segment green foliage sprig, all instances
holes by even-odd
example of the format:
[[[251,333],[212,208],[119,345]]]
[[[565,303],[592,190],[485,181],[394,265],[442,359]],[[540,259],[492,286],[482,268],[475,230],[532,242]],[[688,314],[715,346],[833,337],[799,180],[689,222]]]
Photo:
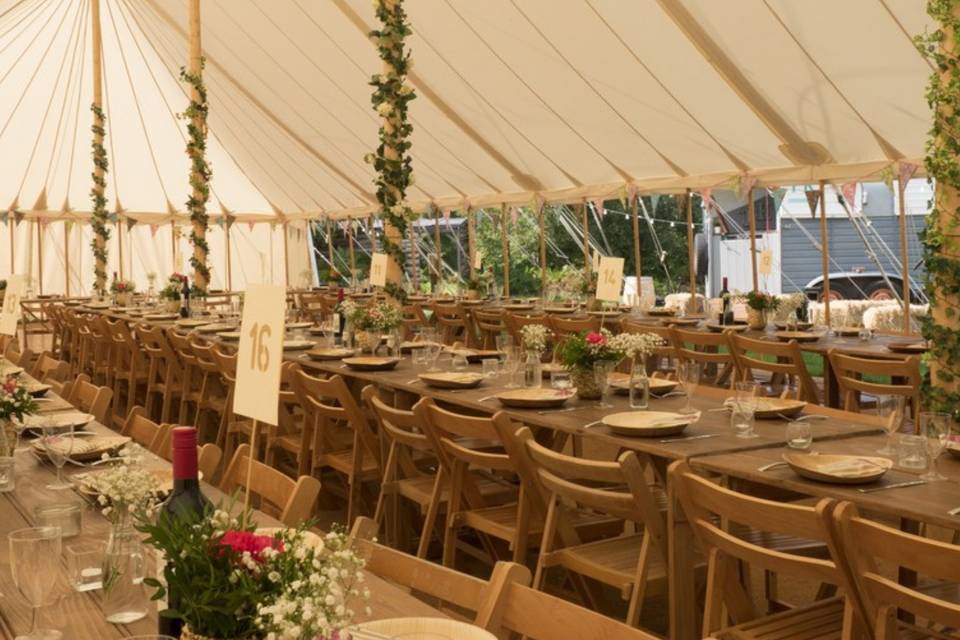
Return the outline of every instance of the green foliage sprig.
[[[92,204],[91,225],[94,235],[91,245],[94,256],[95,289],[99,295],[105,295],[107,287],[107,243],[110,237],[110,231],[107,225],[109,217],[106,208],[107,201],[105,196],[106,184],[106,176],[109,166],[106,150],[102,142],[105,135],[105,114],[99,106],[92,104],[90,109],[94,115],[94,123],[91,128],[93,139],[91,144],[93,161],[95,169],[91,175],[93,183],[90,193]]]
[[[207,92],[202,76],[202,71],[205,65],[205,59],[201,58],[199,74],[193,74],[181,67],[179,77],[196,91],[197,99],[192,98],[187,108],[180,116],[187,120],[188,139],[186,151],[191,163],[190,181],[191,193],[186,203],[192,224],[190,238],[194,251],[189,262],[194,270],[194,288],[201,293],[205,293],[210,281],[210,271],[207,261],[209,247],[206,237],[209,221],[206,207],[210,194],[209,182],[212,176],[212,170],[205,156],[206,149],[208,105]],[[198,225],[201,231],[197,231]]]
[[[960,34],[960,20],[957,16],[958,0],[927,0],[927,12],[939,26],[933,31],[916,37],[915,42],[919,52],[934,64],[927,87],[926,98],[934,116],[926,147],[925,167],[929,177],[937,182],[939,187],[960,190],[960,139],[956,136],[960,128],[960,61],[955,44],[949,34]],[[926,293],[929,299],[930,314],[921,319],[921,331],[930,348],[927,358],[935,362],[934,381],[950,385],[960,379],[960,330],[936,322],[933,311],[940,308],[946,318],[956,319],[960,300],[960,260],[947,254],[947,237],[956,233],[960,209],[946,209],[935,199],[921,236],[926,273],[924,279]],[[924,401],[929,409],[957,414],[960,404],[960,393],[933,384],[928,377],[923,384]]]
[[[401,238],[406,236],[408,223],[417,217],[406,203],[406,190],[413,182],[409,137],[413,128],[408,119],[408,103],[415,98],[415,91],[404,81],[412,64],[409,51],[405,50],[405,38],[412,33],[401,0],[375,0],[375,9],[381,28],[370,32],[369,36],[385,64],[383,73],[372,75],[370,83],[374,88],[371,99],[374,109],[383,119],[379,132],[380,143],[375,153],[367,154],[365,160],[377,170],[376,193],[381,218],[399,232]],[[405,258],[401,245],[384,233],[383,250],[399,265],[404,265]],[[388,283],[386,291],[395,298],[403,302],[407,294],[399,283]]]

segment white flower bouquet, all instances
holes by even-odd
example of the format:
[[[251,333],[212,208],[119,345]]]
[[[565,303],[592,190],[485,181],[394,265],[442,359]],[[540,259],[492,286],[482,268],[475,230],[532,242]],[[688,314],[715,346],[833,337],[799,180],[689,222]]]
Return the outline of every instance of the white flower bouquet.
[[[532,350],[542,354],[545,350],[551,335],[550,331],[546,326],[539,324],[532,324],[524,326],[520,329],[521,339],[524,349],[529,351]]]

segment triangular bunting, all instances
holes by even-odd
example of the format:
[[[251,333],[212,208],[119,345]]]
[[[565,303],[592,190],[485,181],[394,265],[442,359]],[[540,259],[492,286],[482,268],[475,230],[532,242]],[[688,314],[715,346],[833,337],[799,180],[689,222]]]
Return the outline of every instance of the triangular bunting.
[[[441,213],[447,227],[449,228],[450,225],[451,211],[449,208],[443,208]]]
[[[229,231],[235,222],[237,217],[229,213],[224,216],[225,217],[226,229]]]
[[[115,212],[110,212],[112,213],[108,213],[107,218],[109,222],[113,223],[117,223],[119,220],[119,214]]]
[[[15,225],[19,225],[26,215],[22,211],[15,210],[13,212],[13,216]]]
[[[900,190],[905,190],[906,186],[909,181],[915,174],[919,167],[918,165],[911,163],[902,161],[898,163],[898,181]]]
[[[0,221],[4,224],[8,224],[9,220],[9,211],[5,211],[1,213],[0,214]]]
[[[699,191],[702,201],[702,206],[704,210],[709,212],[713,210],[712,189],[710,188],[706,188]]]
[[[740,198],[745,199],[749,197],[752,192],[752,190],[756,183],[757,179],[753,175],[745,174],[739,178],[739,192]]]
[[[157,224],[150,224],[149,227],[150,228],[151,238],[154,238],[159,229],[159,225]]]
[[[779,213],[780,206],[784,198],[786,193],[786,189],[782,188],[771,188],[770,190],[774,203],[774,211]]]
[[[69,235],[73,225],[73,221],[71,220],[64,220],[64,228],[65,234]]]
[[[651,213],[655,215],[657,210],[657,206],[661,196],[660,194],[651,194],[650,198],[651,200]]]
[[[126,217],[126,227],[128,232],[137,224],[136,220],[128,217],[127,219]]]
[[[820,199],[820,190],[806,190],[805,194],[811,214],[812,219],[816,217]]]
[[[519,207],[511,207],[511,222],[514,226],[517,224],[519,216]]]
[[[856,210],[855,201],[857,182],[849,182],[841,185],[841,194],[843,198],[847,203],[851,213],[852,213]]]
[[[596,198],[591,201],[598,216],[601,220],[605,214],[604,198]]]
[[[251,232],[253,231],[255,223],[252,221],[248,221],[248,227]]]

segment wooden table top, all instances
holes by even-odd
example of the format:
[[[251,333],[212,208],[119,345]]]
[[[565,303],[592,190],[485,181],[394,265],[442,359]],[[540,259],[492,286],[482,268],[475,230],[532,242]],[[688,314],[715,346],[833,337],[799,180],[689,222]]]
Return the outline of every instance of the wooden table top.
[[[92,542],[106,542],[110,527],[109,521],[77,492],[49,490],[45,486],[55,478],[55,468],[28,452],[16,453],[16,490],[0,494],[0,565],[6,566],[0,572],[0,620],[0,637],[9,638],[30,632],[31,615],[29,607],[18,593],[9,571],[10,561],[7,534],[17,529],[35,526],[34,508],[43,504],[75,502],[83,505],[81,535],[63,540],[63,552],[69,546]],[[56,588],[56,604],[41,608],[41,621],[44,626],[57,628],[63,631],[65,640],[113,639],[157,632],[157,616],[154,602],[150,601],[148,617],[129,625],[116,625],[106,622],[101,606],[101,591],[78,593],[68,585],[64,563],[64,572]],[[358,621],[407,616],[445,616],[441,612],[417,599],[402,589],[368,573],[364,582],[371,592],[369,603],[371,614],[367,617],[359,607]],[[204,493],[214,504],[225,497],[217,488],[204,484]],[[280,526],[276,520],[260,512],[255,512],[256,523],[265,527]],[[170,463],[146,453],[145,465],[168,468]],[[116,434],[98,423],[91,423],[86,430],[107,434]],[[68,476],[87,469],[68,464],[64,468],[64,475]],[[148,562],[148,571],[152,571],[153,562]]]
[[[788,467],[780,466],[761,472],[759,468],[770,463],[780,461],[787,448],[781,446],[695,458],[690,463],[694,468],[762,484],[784,488],[806,495],[852,501],[861,507],[894,516],[906,518],[952,528],[960,528],[960,516],[949,515],[948,511],[960,506],[960,461],[947,453],[942,454],[937,467],[948,480],[866,493],[859,492],[858,488],[878,487],[917,479],[923,470],[906,470],[896,466],[877,482],[865,485],[843,485],[812,481],[800,477]],[[812,450],[822,454],[837,454],[875,456],[887,439],[882,435],[867,435],[814,443]]]

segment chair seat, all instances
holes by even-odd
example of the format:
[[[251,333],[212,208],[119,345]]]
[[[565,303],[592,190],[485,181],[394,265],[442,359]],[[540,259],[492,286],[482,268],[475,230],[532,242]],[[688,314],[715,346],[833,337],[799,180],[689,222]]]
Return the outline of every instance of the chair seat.
[[[354,475],[354,453],[352,449],[335,452],[318,454],[315,466],[326,466],[345,474],[350,475]],[[365,454],[362,459],[362,467],[359,472],[361,475],[374,476],[379,474],[377,463],[369,454]]]
[[[767,549],[807,556],[817,556],[828,557],[828,551],[825,544],[816,541],[789,535],[762,531],[742,525],[733,525],[730,529],[731,534],[748,542]]]
[[[815,603],[805,607],[800,607],[721,630],[713,635],[720,640],[839,640],[842,635],[844,598],[837,597]]]
[[[429,505],[435,481],[435,475],[426,475],[398,480],[395,484],[396,490],[399,494],[422,507]],[[482,474],[474,474],[474,481],[477,489],[486,502],[499,503],[512,499],[515,503],[517,493],[517,488],[489,478]],[[446,502],[449,498],[449,489],[445,486],[441,491],[440,502]]]
[[[643,537],[643,533],[624,535],[560,549],[543,556],[544,567],[561,566],[569,570],[627,591],[635,581]],[[649,583],[662,582],[666,576],[666,567],[657,553],[651,553],[648,558],[647,579]]]
[[[503,540],[512,540],[517,526],[518,505],[515,503],[501,505],[460,512],[457,516],[457,520],[460,525],[469,527]],[[582,511],[564,513],[570,524],[576,528],[602,528],[618,521],[605,515]],[[542,536],[544,524],[541,518],[531,515],[528,527],[528,536],[535,540]]]

